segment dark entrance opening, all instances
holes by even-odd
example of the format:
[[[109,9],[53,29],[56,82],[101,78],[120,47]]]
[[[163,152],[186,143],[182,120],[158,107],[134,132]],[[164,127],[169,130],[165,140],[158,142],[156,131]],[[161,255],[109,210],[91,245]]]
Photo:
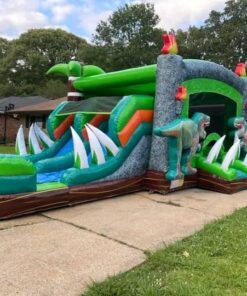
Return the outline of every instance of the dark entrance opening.
[[[234,101],[222,95],[215,93],[208,93],[197,93],[190,96],[189,119],[196,112],[201,112],[206,114],[210,116],[211,120],[210,126],[207,129],[207,134],[215,132],[222,136],[223,135],[228,133],[227,122],[229,118],[236,116],[237,105]]]

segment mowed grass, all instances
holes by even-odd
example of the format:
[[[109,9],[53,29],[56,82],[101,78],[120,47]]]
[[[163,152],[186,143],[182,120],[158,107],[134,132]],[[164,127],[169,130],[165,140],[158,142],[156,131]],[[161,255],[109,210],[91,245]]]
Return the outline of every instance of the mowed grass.
[[[232,215],[211,224],[205,226],[203,230],[190,237],[178,242],[173,245],[148,256],[147,261],[141,265],[128,272],[112,277],[101,283],[95,283],[82,295],[89,296],[158,296],[162,295],[195,296],[226,296],[247,295],[247,208],[237,211]]]
[[[0,154],[14,154],[15,152],[15,147],[14,145],[10,146],[12,145],[0,145]]]

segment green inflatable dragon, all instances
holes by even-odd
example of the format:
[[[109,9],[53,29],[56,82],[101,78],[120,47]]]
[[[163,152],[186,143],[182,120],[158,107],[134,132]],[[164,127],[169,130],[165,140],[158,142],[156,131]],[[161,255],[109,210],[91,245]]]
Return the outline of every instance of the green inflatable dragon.
[[[157,136],[164,137],[169,137],[168,150],[169,167],[165,177],[169,180],[181,179],[185,175],[190,175],[196,173],[196,169],[192,168],[190,162],[192,157],[197,151],[200,147],[199,140],[206,138],[206,133],[205,129],[210,123],[210,117],[205,114],[197,112],[193,115],[191,119],[177,119],[166,125],[162,127],[156,128],[155,127],[154,132]]]

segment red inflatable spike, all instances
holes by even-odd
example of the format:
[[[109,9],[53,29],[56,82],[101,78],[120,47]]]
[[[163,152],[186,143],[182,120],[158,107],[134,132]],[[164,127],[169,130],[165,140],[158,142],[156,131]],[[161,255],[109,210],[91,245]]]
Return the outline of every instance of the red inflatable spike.
[[[241,77],[245,77],[247,76],[246,73],[246,67],[245,63],[240,63],[238,64],[237,65],[235,70],[235,74],[236,74]]]
[[[162,50],[161,48],[161,53],[164,54],[176,54],[178,53],[178,49],[176,39],[174,35],[172,34],[163,34],[162,36],[164,43]]]
[[[181,85],[181,86],[178,87],[176,95],[176,100],[181,101],[186,99],[188,94],[187,92],[187,88],[186,87]]]

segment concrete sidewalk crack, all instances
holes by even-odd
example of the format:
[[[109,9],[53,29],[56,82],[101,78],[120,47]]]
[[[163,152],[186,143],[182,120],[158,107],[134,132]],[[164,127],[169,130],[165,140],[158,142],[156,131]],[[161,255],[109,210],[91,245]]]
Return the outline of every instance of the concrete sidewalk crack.
[[[138,194],[138,196],[151,201],[155,203],[165,204],[171,206],[179,207],[183,207],[181,204],[177,203],[175,203],[169,200],[170,201],[166,201],[156,200],[151,198],[140,194]]]
[[[187,209],[195,210],[195,211],[203,213],[204,215],[208,215],[214,217],[212,218],[217,218],[219,217],[211,213],[203,211],[199,209],[187,206],[184,206],[178,203],[174,202],[170,200],[166,201],[156,200],[146,196],[139,194],[139,196],[146,199],[151,201],[152,202],[160,204],[164,204],[170,206],[179,207]]]
[[[86,231],[97,235],[115,242],[133,249],[140,251],[146,255],[146,250],[142,249],[130,244],[125,242],[111,237],[105,234],[95,231],[84,226],[82,226],[75,224],[71,222],[66,221],[56,218],[51,217],[46,215],[47,214],[40,213],[40,215],[54,221],[56,221],[72,226],[78,228],[78,229]]]
[[[48,221],[44,221],[29,223],[22,224],[18,225],[14,225],[5,227],[1,227],[0,225],[0,231],[8,230],[14,228],[20,227],[29,226],[40,224],[49,222],[49,219]],[[0,222],[1,224],[1,220]]]

